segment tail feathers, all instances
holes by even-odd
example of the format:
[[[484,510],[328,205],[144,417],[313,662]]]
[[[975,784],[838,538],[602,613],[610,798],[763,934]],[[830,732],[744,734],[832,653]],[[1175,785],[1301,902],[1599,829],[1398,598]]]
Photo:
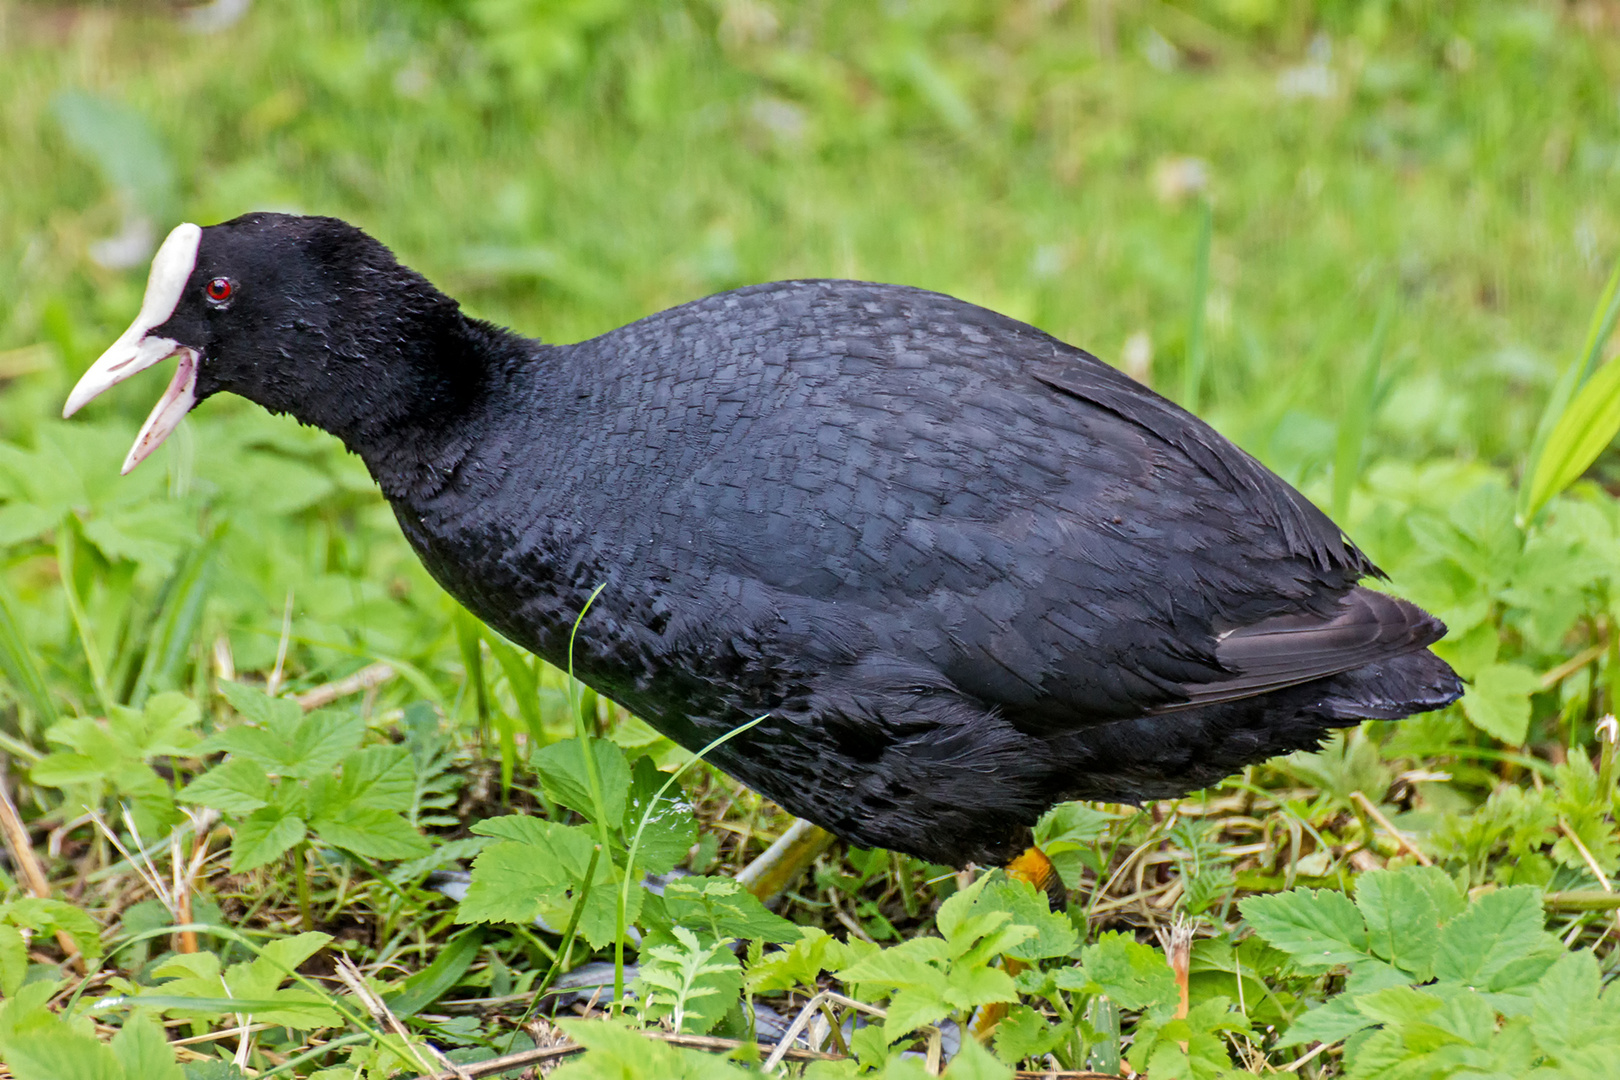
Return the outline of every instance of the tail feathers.
[[[1325,693],[1313,710],[1325,718],[1350,723],[1365,719],[1391,720],[1443,708],[1459,699],[1463,693],[1463,684],[1449,665],[1426,649],[1343,673],[1324,683]]]

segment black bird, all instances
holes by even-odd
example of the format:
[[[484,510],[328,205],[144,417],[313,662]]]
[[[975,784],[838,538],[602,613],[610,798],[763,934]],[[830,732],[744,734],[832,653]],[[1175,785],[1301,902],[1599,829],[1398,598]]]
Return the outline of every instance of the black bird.
[[[226,390],[335,434],[367,464],[419,556],[443,587],[494,628],[554,664],[565,664],[569,632],[592,590],[606,585],[579,631],[574,667],[583,679],[690,749],[765,713],[769,719],[715,752],[714,763],[787,809],[859,845],[890,848],[953,866],[1013,856],[1039,814],[1060,799],[1134,801],[1185,794],[1272,755],[1316,746],[1330,729],[1441,708],[1461,695],[1456,674],[1427,649],[1445,627],[1414,605],[1356,584],[1380,573],[1323,512],[1201,421],[1088,354],[1025,324],[937,292],[835,279],[760,284],[688,303],[576,345],[545,345],[471,317],[364,232],[336,219],[255,213],[209,228],[179,225],[156,256],[139,317],[73,390],[64,415],[136,372],[175,355],[180,368],[131,449],[126,471],[150,453],[196,402]]]

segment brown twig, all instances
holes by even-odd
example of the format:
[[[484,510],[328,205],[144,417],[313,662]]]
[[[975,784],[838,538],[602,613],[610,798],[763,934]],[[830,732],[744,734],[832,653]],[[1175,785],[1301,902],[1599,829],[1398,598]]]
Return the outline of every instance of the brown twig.
[[[326,706],[339,699],[377,687],[396,676],[397,672],[393,666],[385,662],[375,662],[344,678],[326,683],[294,696],[294,699],[305,712]]]
[[[542,1064],[585,1051],[585,1047],[578,1044],[522,1051],[462,1066],[460,1072],[473,1080],[529,1066]],[[717,1037],[646,1031],[639,1033],[646,1037],[678,1046],[710,1052],[727,1052],[750,1046],[761,1052],[776,1051],[776,1044],[760,1043]],[[1017,1080],[1120,1080],[1119,1075],[1085,1071],[1020,1071],[1014,1074]],[[797,1048],[783,1050],[782,1059],[795,1061],[844,1060],[845,1056]],[[441,1072],[415,1078],[417,1080],[462,1080],[456,1072]]]
[[[1363,792],[1357,790],[1351,793],[1351,798],[1357,802],[1373,820],[1393,838],[1401,849],[1412,854],[1422,866],[1428,867],[1433,865],[1433,861],[1406,838]]]

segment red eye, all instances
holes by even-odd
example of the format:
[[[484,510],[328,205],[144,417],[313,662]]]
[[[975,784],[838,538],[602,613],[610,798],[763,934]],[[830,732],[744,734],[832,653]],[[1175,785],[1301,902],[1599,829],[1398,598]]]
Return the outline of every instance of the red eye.
[[[225,277],[216,277],[208,282],[205,288],[206,297],[215,302],[221,302],[229,298],[233,291],[233,284],[231,280]]]

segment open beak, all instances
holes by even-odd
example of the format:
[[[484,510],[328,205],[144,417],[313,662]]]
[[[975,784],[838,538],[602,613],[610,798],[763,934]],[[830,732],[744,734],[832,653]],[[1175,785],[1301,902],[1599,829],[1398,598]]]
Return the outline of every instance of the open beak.
[[[133,323],[91,366],[73,389],[62,413],[66,419],[109,388],[172,356],[179,356],[179,365],[173,379],[142,427],[121,469],[125,475],[154,451],[177,426],[195,402],[196,377],[200,354],[197,349],[167,338],[154,336],[149,332],[168,321],[176,309],[196,263],[201,237],[201,227],[187,222],[176,227],[165,240],[154,257],[141,308]]]

